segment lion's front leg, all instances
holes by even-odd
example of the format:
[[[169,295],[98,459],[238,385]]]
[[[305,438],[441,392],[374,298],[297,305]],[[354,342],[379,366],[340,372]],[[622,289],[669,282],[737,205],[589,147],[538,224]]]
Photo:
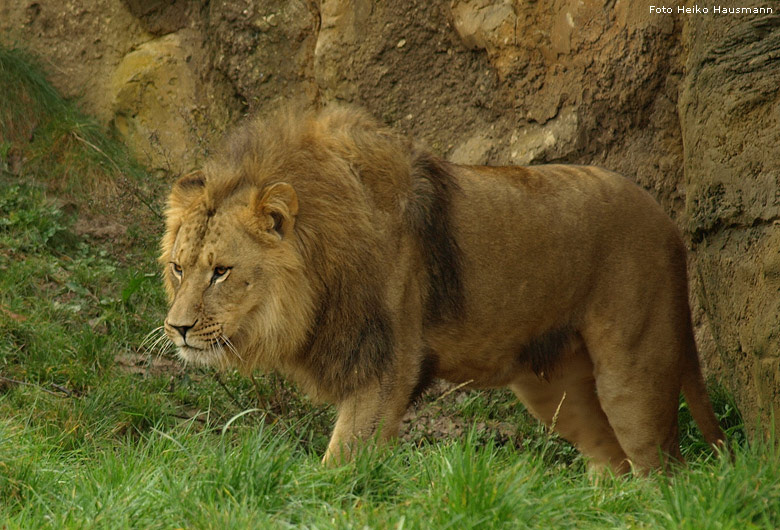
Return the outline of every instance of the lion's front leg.
[[[386,405],[387,397],[382,391],[381,385],[377,383],[356,392],[338,405],[338,415],[328,447],[323,459],[325,463],[337,465],[349,461],[358,444],[378,434],[377,440],[386,440],[396,435],[398,430],[400,419],[389,418],[383,412]]]
[[[397,437],[401,420],[408,406],[417,381],[415,370],[411,370],[411,374],[395,374],[386,376],[383,382],[376,382],[355,392],[338,405],[338,414],[333,433],[323,460],[327,464],[336,465],[348,462],[360,445],[374,439],[378,442],[384,442]]]
[[[413,399],[417,397],[434,376],[433,363],[426,357],[422,337],[422,298],[419,294],[418,278],[412,273],[417,269],[405,261],[397,270],[398,275],[388,282],[388,304],[391,310],[394,342],[393,361],[380,377],[354,392],[337,404],[338,413],[333,432],[323,462],[334,465],[350,461],[357,447],[373,438],[381,443],[397,437],[401,420]],[[398,254],[409,258],[408,249],[406,253],[402,251]]]

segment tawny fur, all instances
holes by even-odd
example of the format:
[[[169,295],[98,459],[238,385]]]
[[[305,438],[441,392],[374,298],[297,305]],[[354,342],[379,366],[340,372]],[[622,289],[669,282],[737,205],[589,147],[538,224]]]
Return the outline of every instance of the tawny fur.
[[[626,471],[630,464],[643,471],[662,466],[661,453],[681,460],[677,439],[677,403],[681,388],[708,442],[715,444],[724,440],[704,388],[689,315],[685,249],[674,225],[648,194],[623,177],[598,168],[581,166],[495,167],[459,166],[435,158],[355,109],[338,109],[315,113],[281,112],[274,120],[248,122],[227,139],[224,149],[200,170],[177,181],[170,196],[161,258],[171,305],[164,327],[186,361],[249,372],[257,368],[278,371],[299,383],[308,394],[338,406],[338,417],[325,459],[348,459],[353,444],[377,434],[384,439],[394,437],[408,404],[435,376],[477,387],[509,387],[548,426],[557,410],[555,428],[589,457],[593,467]]]

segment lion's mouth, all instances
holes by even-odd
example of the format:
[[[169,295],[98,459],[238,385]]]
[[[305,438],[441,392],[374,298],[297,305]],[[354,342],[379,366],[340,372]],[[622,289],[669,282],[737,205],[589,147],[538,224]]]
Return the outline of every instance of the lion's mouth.
[[[178,357],[184,361],[203,366],[222,367],[234,364],[239,361],[244,361],[231,342],[218,340],[204,347],[198,347],[187,344],[178,346]]]
[[[193,363],[193,364],[206,366],[215,364],[216,358],[213,350],[194,347],[189,345],[182,345],[178,347],[178,354],[179,358],[188,363]]]
[[[204,350],[187,345],[179,345],[178,348],[178,354],[180,358],[188,362],[192,362],[197,361],[203,356]]]

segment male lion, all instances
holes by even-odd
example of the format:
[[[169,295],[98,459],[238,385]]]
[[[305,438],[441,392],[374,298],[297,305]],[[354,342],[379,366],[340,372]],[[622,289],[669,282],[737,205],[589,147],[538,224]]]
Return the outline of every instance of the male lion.
[[[254,121],[238,129],[202,170],[178,180],[170,194],[161,260],[171,306],[163,327],[185,361],[249,372],[257,367],[285,374],[316,399],[335,403],[339,414],[324,460],[337,462],[349,457],[355,442],[376,435],[384,439],[396,436],[402,414],[435,377],[482,388],[509,386],[536,417],[556,430],[579,448],[596,468],[649,470],[663,465],[663,454],[681,461],[677,431],[678,396],[682,391],[708,443],[725,440],[705,391],[691,325],[686,276],[686,252],[675,226],[649,194],[618,174],[594,167],[555,165],[532,167],[481,167],[450,164],[418,149],[358,110],[339,109],[300,115],[287,112],[268,122]]]

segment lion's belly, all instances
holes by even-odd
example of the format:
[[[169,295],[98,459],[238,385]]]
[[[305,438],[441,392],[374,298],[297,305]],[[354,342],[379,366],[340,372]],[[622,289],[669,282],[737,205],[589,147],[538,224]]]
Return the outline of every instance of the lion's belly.
[[[580,337],[571,326],[554,324],[549,326],[539,320],[533,323],[506,319],[495,319],[491,328],[471,321],[462,321],[458,324],[440,327],[426,333],[425,341],[430,355],[434,356],[436,369],[435,376],[456,383],[467,383],[472,387],[490,388],[506,386],[521,376],[533,373],[544,377],[544,372],[553,369],[558,360]]]
[[[443,349],[436,351],[437,367],[435,377],[459,384],[466,383],[469,387],[482,388],[495,388],[507,386],[523,372],[530,373],[530,366],[523,367],[517,362],[516,355],[510,352],[492,353],[486,352],[468,353],[451,349]]]

